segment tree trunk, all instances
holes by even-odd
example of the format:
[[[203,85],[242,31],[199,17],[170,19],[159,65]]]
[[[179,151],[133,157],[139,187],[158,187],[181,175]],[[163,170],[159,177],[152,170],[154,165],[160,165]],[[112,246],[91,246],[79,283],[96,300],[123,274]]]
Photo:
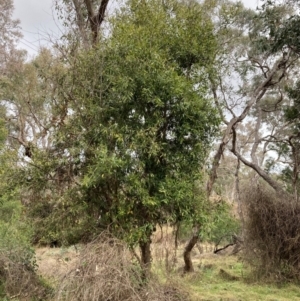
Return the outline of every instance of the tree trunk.
[[[245,220],[244,218],[243,207],[240,192],[240,185],[239,175],[240,165],[240,161],[238,158],[237,163],[237,165],[236,170],[234,175],[235,177],[235,193],[234,200],[237,201],[238,207],[238,214],[241,222],[242,228],[242,238],[244,238],[245,224]]]
[[[184,260],[185,264],[184,269],[184,273],[192,272],[194,271],[193,264],[191,258],[191,252],[194,247],[197,243],[199,238],[199,231],[195,232],[192,237],[189,241],[185,248],[184,253]]]
[[[141,267],[143,271],[143,277],[144,279],[148,279],[150,275],[151,267],[151,263],[152,259],[151,254],[151,240],[150,238],[145,242],[141,242],[139,243],[141,252]]]
[[[109,0],[102,0],[101,2],[97,13],[94,11],[92,1],[90,0],[84,0],[88,15],[88,19],[90,24],[91,31],[93,35],[93,45],[95,45],[96,44],[99,32],[99,29],[104,20],[104,16],[106,11]]]

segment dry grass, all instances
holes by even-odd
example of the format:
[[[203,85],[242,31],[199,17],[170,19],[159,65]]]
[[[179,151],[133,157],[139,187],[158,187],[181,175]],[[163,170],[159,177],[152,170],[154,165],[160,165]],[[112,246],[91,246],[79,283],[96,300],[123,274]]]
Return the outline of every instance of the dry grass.
[[[61,281],[55,300],[92,301],[107,300],[139,300],[138,289],[142,282],[139,273],[138,266],[131,263],[130,253],[122,243],[106,234],[102,234],[95,240],[86,246],[82,251],[77,264],[75,268],[65,275]]]
[[[183,264],[181,257],[184,244],[180,246],[177,254],[178,260],[174,269],[166,272],[164,259],[166,250],[171,254],[173,249],[174,241],[171,229],[167,229],[169,236],[164,235],[165,241],[154,240],[152,251],[154,256],[153,269],[153,277],[147,285],[139,286],[140,273],[130,251],[121,243],[113,239],[111,244],[107,242],[102,246],[97,245],[101,240],[97,240],[90,246],[80,248],[80,256],[72,249],[43,249],[38,252],[41,269],[45,260],[49,265],[51,256],[61,268],[49,269],[52,278],[55,270],[59,273],[64,274],[64,270],[68,267],[60,287],[60,299],[55,295],[56,300],[94,300],[105,301],[109,300],[109,296],[115,296],[114,301],[128,300],[157,301],[181,301],[185,300],[198,301],[236,301],[240,300],[247,301],[275,301],[300,300],[300,288],[290,283],[280,287],[269,283],[257,282],[252,276],[250,268],[240,261],[238,257],[225,254],[213,254],[213,246],[208,244],[201,244],[202,251],[195,249],[193,259],[196,272],[183,277],[180,268]],[[96,281],[99,281],[99,289],[104,289],[105,294],[100,292],[98,296],[92,296],[88,294],[97,293]],[[102,275],[97,274],[95,262],[101,264]],[[128,296],[118,295],[118,290],[125,288]],[[135,272],[128,280],[126,275],[132,275],[128,267],[132,266]],[[114,272],[118,274],[115,282],[111,282]],[[107,256],[98,255],[94,252],[106,252]],[[67,260],[68,266],[62,261],[68,257],[72,257]],[[120,245],[120,249],[116,251],[113,246]],[[76,268],[80,269],[80,273],[76,274]],[[87,295],[78,297],[76,293]],[[123,268],[122,263],[127,266],[127,268]],[[47,275],[47,269],[44,269],[45,275]],[[160,238],[159,230],[156,235]],[[70,290],[64,293],[63,289]],[[104,273],[108,269],[108,274]],[[115,288],[115,292],[110,291]]]
[[[272,190],[261,187],[256,188],[251,187],[245,195],[245,202],[247,211],[247,218],[244,248],[245,258],[257,271],[259,275],[265,276],[273,281],[280,281],[289,279],[300,280],[300,236],[299,232],[300,228],[300,204],[294,201],[280,198]]]
[[[186,242],[178,242],[178,248],[175,247],[175,238],[174,227],[165,225],[161,228],[157,228],[157,231],[153,234],[152,239],[152,255],[155,265],[160,267],[161,269],[165,269],[167,273],[177,270],[181,270],[184,267],[183,254]],[[198,243],[192,251],[192,259],[195,265],[199,263],[201,258],[203,254],[212,254],[214,250],[215,246],[210,243]]]
[[[36,257],[38,268],[37,273],[48,280],[53,286],[56,286],[61,278],[75,268],[78,264],[80,253],[80,246],[76,247],[72,246],[68,248],[49,248],[45,247],[36,249]]]
[[[46,300],[49,290],[41,281],[30,263],[26,263],[20,256],[18,250],[8,252],[0,252],[0,276],[3,290],[8,298],[12,299],[16,299],[24,301],[31,300]]]
[[[177,287],[170,282],[162,285],[155,280],[150,278],[146,283],[143,278],[143,274],[141,269],[132,252],[128,249],[124,243],[112,237],[106,233],[102,233],[99,237],[82,249],[75,268],[70,271],[60,280],[56,295],[54,301],[106,301],[108,300],[119,301],[183,301],[188,300],[188,296]]]

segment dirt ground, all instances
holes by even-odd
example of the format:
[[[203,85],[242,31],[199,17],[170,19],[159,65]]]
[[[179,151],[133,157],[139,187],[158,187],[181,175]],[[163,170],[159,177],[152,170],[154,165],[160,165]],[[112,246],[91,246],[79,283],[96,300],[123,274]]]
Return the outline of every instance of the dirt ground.
[[[59,280],[70,271],[75,269],[79,257],[80,247],[72,246],[67,248],[53,248],[45,247],[36,249],[36,258],[38,266],[38,274],[39,274],[49,280],[54,282]]]

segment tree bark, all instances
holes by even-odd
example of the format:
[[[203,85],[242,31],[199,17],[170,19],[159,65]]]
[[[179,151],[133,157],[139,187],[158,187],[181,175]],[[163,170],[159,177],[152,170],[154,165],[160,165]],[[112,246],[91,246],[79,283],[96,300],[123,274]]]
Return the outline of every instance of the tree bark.
[[[141,261],[141,267],[143,271],[143,277],[144,279],[148,279],[150,275],[151,267],[151,263],[152,259],[151,254],[151,240],[150,238],[145,242],[140,242],[139,244],[141,252],[141,258],[140,263]]]
[[[88,39],[85,26],[85,19],[83,15],[82,9],[78,0],[73,0],[73,2],[76,14],[77,24],[80,34],[83,40],[84,45],[87,46],[88,44]]]
[[[238,207],[238,213],[242,226],[242,231],[241,229],[242,235],[243,239],[244,238],[245,222],[243,211],[243,206],[240,194],[239,177],[240,164],[240,160],[238,158],[237,163],[237,165],[236,170],[234,175],[235,177],[235,195],[234,199],[237,201]]]
[[[192,272],[194,271],[193,264],[191,258],[191,252],[195,245],[197,244],[199,237],[198,230],[196,234],[195,232],[194,234],[186,246],[184,252],[184,262],[185,264],[184,269],[184,273]]]
[[[99,30],[99,29],[101,25],[104,20],[104,17],[109,0],[102,0],[101,2],[97,13],[95,13],[92,6],[92,2],[89,0],[84,0],[88,14],[88,18],[91,30],[93,37],[93,44],[95,45],[97,41]]]
[[[184,267],[184,273],[192,272],[194,271],[193,264],[191,258],[191,252],[194,247],[197,243],[199,238],[200,225],[198,223],[193,230],[193,235],[192,237],[187,244],[184,250],[184,254],[183,254],[185,266]]]

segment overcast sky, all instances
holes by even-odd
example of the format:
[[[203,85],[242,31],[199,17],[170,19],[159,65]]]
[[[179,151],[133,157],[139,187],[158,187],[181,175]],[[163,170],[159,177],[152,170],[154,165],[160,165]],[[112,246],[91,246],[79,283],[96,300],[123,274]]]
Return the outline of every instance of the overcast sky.
[[[40,46],[47,44],[50,39],[54,39],[59,36],[60,30],[58,24],[60,23],[55,19],[56,13],[53,4],[54,0],[14,0],[15,10],[14,17],[20,20],[23,34],[23,37],[20,42],[20,48],[25,49],[32,55],[36,54]],[[259,4],[260,0],[242,0],[247,7],[255,8]]]
[[[20,42],[20,48],[26,49],[30,54],[36,54],[41,45],[46,44],[49,37],[54,35],[58,36],[59,30],[57,21],[55,21],[55,13],[53,4],[53,0],[14,0],[15,11],[13,16],[21,21],[21,25],[23,36]]]

